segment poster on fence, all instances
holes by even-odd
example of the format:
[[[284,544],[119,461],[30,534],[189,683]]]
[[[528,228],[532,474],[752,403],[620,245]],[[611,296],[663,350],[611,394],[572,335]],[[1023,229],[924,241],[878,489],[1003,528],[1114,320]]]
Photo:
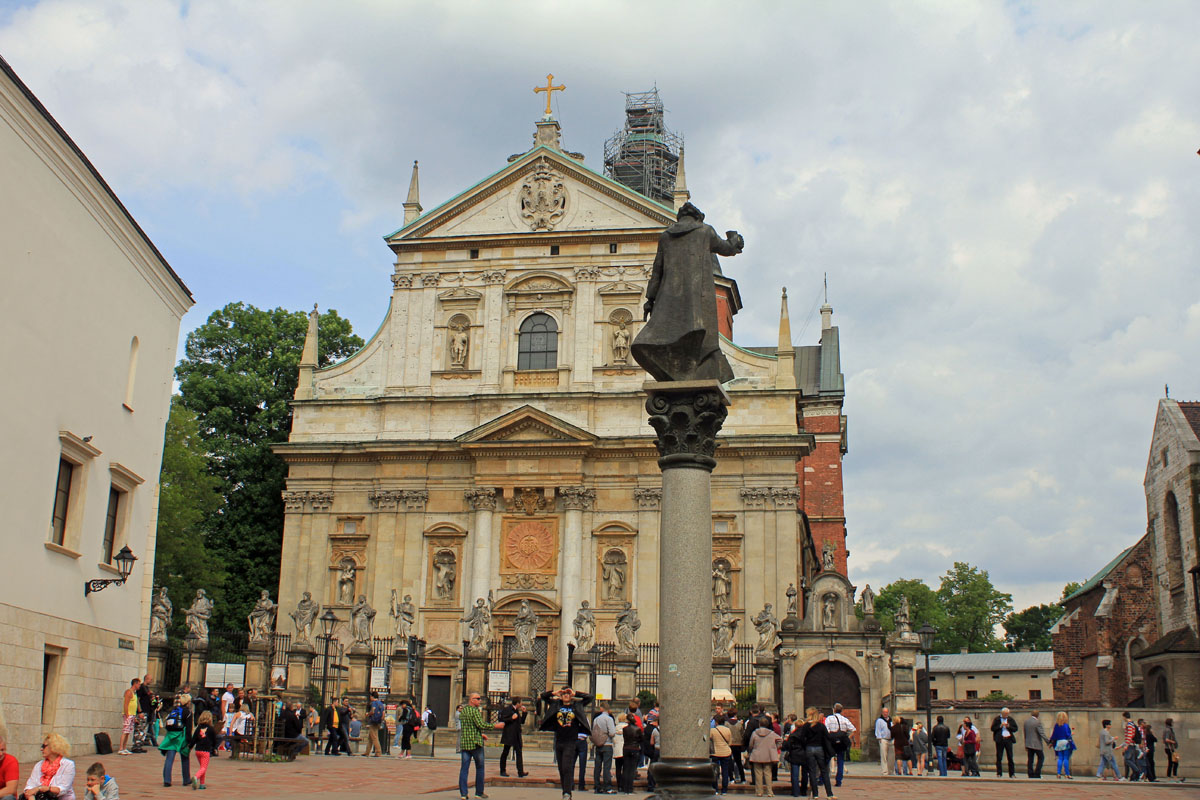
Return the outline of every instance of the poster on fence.
[[[612,699],[614,692],[614,677],[610,675],[597,674],[596,677],[596,689],[595,700],[605,700]]]
[[[488,693],[510,693],[510,681],[511,673],[506,670],[490,670],[488,674]]]
[[[205,680],[205,687],[223,687],[229,684],[239,687],[244,686],[245,672],[245,664],[219,663],[208,663],[206,667]]]
[[[284,690],[287,682],[287,666],[283,665],[276,665],[272,667],[270,682],[270,688],[273,693]]]
[[[388,687],[387,672],[386,667],[371,667],[371,679],[370,684],[372,689],[381,689],[386,690]]]

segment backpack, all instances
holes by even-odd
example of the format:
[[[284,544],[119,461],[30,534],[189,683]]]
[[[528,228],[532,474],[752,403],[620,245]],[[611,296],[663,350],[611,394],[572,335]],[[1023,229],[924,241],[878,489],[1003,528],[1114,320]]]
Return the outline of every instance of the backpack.
[[[435,714],[430,710],[426,724],[429,731],[433,731],[437,729],[437,718]]]
[[[367,718],[367,723],[370,725],[377,725],[382,723],[383,719],[383,713],[382,704],[377,701],[371,704],[372,706]]]
[[[598,747],[607,745],[611,743],[608,735],[606,731],[599,729],[594,720],[591,728],[590,737],[593,745]]]
[[[184,730],[183,710],[182,706],[177,705],[171,709],[165,721],[164,726],[165,730],[169,732],[180,732]]]

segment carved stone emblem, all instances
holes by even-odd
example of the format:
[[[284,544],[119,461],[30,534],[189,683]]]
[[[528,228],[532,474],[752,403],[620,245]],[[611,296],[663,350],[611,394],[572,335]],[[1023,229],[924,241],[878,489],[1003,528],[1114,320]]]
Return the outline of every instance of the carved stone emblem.
[[[551,168],[548,162],[543,158],[535,163],[533,170],[521,186],[519,200],[521,215],[533,230],[552,230],[565,212],[567,201],[567,194],[563,176]]]
[[[556,554],[556,544],[554,535],[543,523],[532,521],[517,524],[510,528],[504,540],[504,549],[508,565],[524,572],[543,572],[554,569],[551,563]]]

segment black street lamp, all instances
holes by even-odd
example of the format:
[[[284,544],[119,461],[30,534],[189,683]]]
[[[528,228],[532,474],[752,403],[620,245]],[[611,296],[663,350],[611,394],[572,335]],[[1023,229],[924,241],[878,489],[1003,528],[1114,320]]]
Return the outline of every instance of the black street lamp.
[[[1192,580],[1195,608],[1197,616],[1197,632],[1200,637],[1200,562],[1189,570]]]
[[[323,634],[325,641],[323,658],[322,681],[322,708],[326,707],[327,703],[326,699],[329,662],[329,651],[333,630],[338,620],[336,616],[328,606],[324,613],[319,617],[322,627]]]
[[[114,558],[120,578],[107,579],[93,579],[85,582],[85,598],[93,592],[100,591],[112,584],[123,585],[131,574],[134,562],[138,560],[126,544]]]
[[[933,648],[937,630],[926,621],[917,632],[920,642],[921,649],[924,654],[925,661],[926,705],[926,733],[929,738],[928,756],[932,754],[932,725],[931,721],[932,715],[932,701],[930,685],[930,653]]]

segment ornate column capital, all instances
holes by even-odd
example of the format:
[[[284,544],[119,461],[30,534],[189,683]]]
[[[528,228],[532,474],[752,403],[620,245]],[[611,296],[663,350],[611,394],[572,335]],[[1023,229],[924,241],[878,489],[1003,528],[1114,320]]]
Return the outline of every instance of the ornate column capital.
[[[282,497],[285,507],[285,511],[301,511],[307,498],[307,493],[302,491],[282,491]]]
[[[326,511],[331,508],[334,496],[333,491],[313,491],[308,493],[308,500],[311,506],[314,511],[322,510]]]
[[[405,490],[400,492],[400,499],[404,502],[406,509],[412,511],[423,510],[428,500],[428,490]]]
[[[482,277],[484,283],[489,285],[494,284],[503,284],[506,276],[506,271],[501,269],[502,270],[483,270]]]
[[[600,269],[592,266],[576,267],[574,273],[576,281],[591,280],[597,280],[600,276]]]
[[[800,491],[798,487],[783,487],[770,489],[775,508],[795,508],[800,498]]]
[[[385,490],[373,489],[368,492],[368,499],[372,506],[382,510],[397,509],[401,497],[401,492],[393,490]]]
[[[464,495],[473,510],[495,510],[497,505],[496,490],[491,488],[472,488],[464,491]]]
[[[423,273],[420,277],[422,287],[437,287],[439,284],[440,277],[438,273]]]
[[[717,445],[716,437],[726,418],[729,399],[716,380],[701,381],[653,382],[646,384],[649,397],[646,404],[650,424],[656,431],[655,443],[660,455],[658,462],[661,470],[676,467],[699,468],[710,472],[716,467],[715,452]]]
[[[740,490],[740,495],[744,505],[748,508],[763,508],[771,492],[770,488],[752,487],[745,487]]]
[[[559,492],[563,502],[563,506],[565,510],[585,510],[593,505],[595,498],[595,491],[593,488],[573,486],[559,487]]]
[[[413,279],[412,274],[406,274],[399,273],[391,275],[391,279],[394,287],[394,289],[411,288]]]
[[[633,493],[638,505],[639,509],[646,510],[653,510],[661,508],[662,488],[636,488]]]

